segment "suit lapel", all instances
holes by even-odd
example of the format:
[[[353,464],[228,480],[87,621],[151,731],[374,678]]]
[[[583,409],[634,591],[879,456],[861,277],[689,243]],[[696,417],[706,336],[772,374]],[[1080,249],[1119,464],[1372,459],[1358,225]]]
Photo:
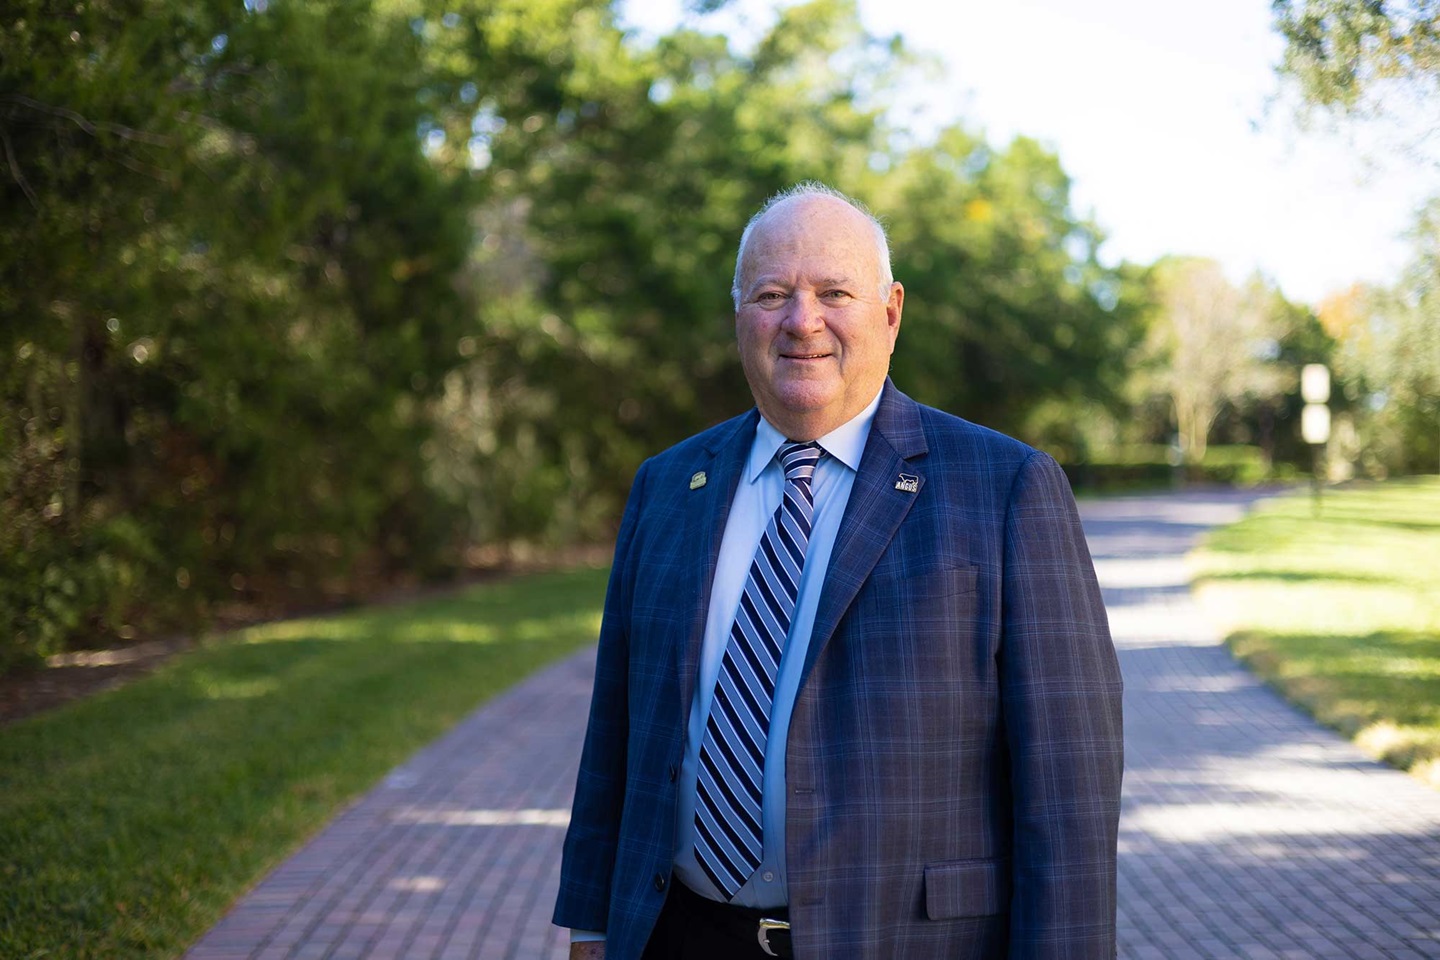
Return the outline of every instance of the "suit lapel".
[[[704,485],[690,490],[685,501],[684,542],[697,546],[686,554],[695,558],[686,574],[683,595],[691,599],[687,632],[682,643],[676,645],[682,709],[687,711],[693,698],[711,591],[721,542],[730,507],[754,438],[758,412],[754,410],[738,418],[734,430],[728,433],[722,431],[694,465],[694,471],[705,473]]]
[[[854,598],[894,536],[924,486],[926,478],[916,462],[929,451],[921,426],[918,404],[897,390],[888,377],[834,545],[820,598],[802,676],[802,684]]]

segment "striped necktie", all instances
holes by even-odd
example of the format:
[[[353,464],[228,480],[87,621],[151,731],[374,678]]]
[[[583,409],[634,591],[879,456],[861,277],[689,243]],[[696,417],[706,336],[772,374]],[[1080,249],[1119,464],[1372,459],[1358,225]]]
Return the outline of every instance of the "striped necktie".
[[[697,862],[728,902],[744,884],[762,861],[763,841],[761,805],[764,762],[777,669],[796,603],[811,527],[813,508],[812,476],[823,451],[815,443],[788,443],[779,452],[786,479],[782,501],[766,527],[754,557],[725,650],[700,751],[695,822]]]

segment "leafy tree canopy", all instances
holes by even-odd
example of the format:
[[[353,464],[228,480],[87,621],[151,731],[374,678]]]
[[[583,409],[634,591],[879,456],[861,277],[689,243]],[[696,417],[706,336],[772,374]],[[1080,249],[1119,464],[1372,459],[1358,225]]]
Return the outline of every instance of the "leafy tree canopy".
[[[1440,3],[1435,0],[1406,0],[1400,3],[1383,0],[1272,0],[1275,26],[1287,43],[1280,72],[1295,79],[1306,101],[1344,114],[1375,112],[1381,108],[1384,93],[1401,91],[1416,105],[1423,105],[1440,92]]]
[[[65,0],[20,0],[0,45],[0,636],[15,637],[0,662],[162,623],[188,624],[234,604],[362,594],[377,580],[444,573],[481,548],[527,541],[572,542],[607,534],[640,458],[751,403],[735,351],[729,289],[735,246],[746,218],[768,195],[803,178],[822,179],[867,201],[888,219],[909,309],[894,372],[917,397],[1022,434],[1039,405],[1118,400],[1126,359],[1138,336],[1142,287],[1096,261],[1099,231],[1069,209],[1069,183],[1056,157],[1028,139],[996,147],[960,124],[920,146],[884,118],[886,94],[913,64],[900,43],[867,35],[850,0],[814,0],[789,7],[750,51],[689,26],[648,45],[622,33],[603,0]]]

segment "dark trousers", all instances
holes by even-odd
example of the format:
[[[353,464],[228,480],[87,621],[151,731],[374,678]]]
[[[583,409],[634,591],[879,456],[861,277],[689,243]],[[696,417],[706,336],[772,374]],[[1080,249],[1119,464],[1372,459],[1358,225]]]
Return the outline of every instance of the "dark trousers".
[[[672,881],[669,895],[642,956],[643,960],[773,960],[761,947],[757,935],[759,917],[786,919],[787,911],[783,909],[761,911],[721,904],[700,896],[677,881]],[[770,935],[772,946],[781,957],[790,957],[788,932]]]

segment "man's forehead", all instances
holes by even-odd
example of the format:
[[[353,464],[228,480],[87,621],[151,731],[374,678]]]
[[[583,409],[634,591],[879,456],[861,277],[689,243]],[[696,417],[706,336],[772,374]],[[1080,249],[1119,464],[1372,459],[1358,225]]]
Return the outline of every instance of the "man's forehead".
[[[814,217],[803,212],[790,216],[774,216],[779,210],[772,210],[757,224],[746,246],[746,260],[751,272],[764,270],[782,261],[787,269],[797,267],[801,261],[816,261],[833,264],[827,269],[836,270],[834,263],[837,259],[852,260],[857,257],[869,257],[874,249],[872,228],[868,221],[846,205],[840,204],[855,217],[850,219],[827,210]],[[839,272],[850,272],[842,266]]]
[[[844,287],[855,284],[855,279],[851,274],[826,272],[818,273],[801,269],[777,270],[767,269],[762,265],[761,270],[754,276],[752,283],[756,285],[775,284],[787,286],[797,283],[817,287]]]

